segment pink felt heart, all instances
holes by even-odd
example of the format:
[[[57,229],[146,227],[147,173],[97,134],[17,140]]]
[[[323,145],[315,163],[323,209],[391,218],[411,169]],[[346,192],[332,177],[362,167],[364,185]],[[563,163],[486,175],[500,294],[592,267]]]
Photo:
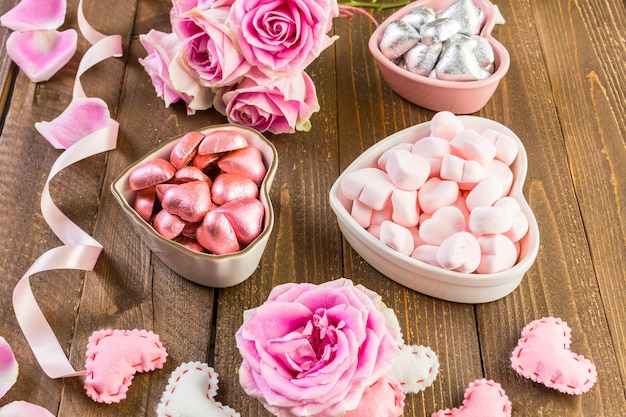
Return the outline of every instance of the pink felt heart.
[[[530,323],[523,329],[518,343],[511,356],[511,365],[519,374],[534,381],[565,393],[576,395],[588,391],[596,382],[597,373],[595,365],[583,356],[570,351],[571,331],[567,323],[558,318],[546,317]]]
[[[86,355],[86,369],[88,373],[84,385],[88,395],[97,402],[109,403],[118,402],[125,398],[129,387],[136,372],[144,372],[162,368],[167,356],[166,350],[160,341],[158,335],[148,331],[134,329],[136,330],[103,330],[94,332],[89,339]]]
[[[162,395],[161,400],[157,408],[157,417],[172,417],[176,416],[195,417],[209,416],[214,417],[240,417],[239,413],[215,400],[218,389],[218,374],[206,364],[198,362],[188,362],[180,365],[172,373],[169,379],[168,384]]]
[[[462,407],[442,410],[433,413],[431,417],[511,417],[512,405],[501,386],[497,383],[491,380],[482,379],[471,382],[466,390]]]
[[[56,30],[37,30],[26,32],[12,32],[6,42],[6,51],[19,68],[26,74],[31,81],[36,82],[47,81],[73,57],[77,47],[77,32],[73,29],[60,32]]]

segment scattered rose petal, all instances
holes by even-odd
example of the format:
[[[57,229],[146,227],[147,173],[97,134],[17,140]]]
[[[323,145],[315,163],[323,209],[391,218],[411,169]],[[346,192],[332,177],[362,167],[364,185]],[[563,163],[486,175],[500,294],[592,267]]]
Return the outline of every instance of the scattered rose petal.
[[[59,28],[64,22],[65,18],[67,4],[66,0],[22,0],[20,3],[0,17],[0,25],[8,28],[14,31],[19,31],[23,32],[37,30],[51,30]]]
[[[24,416],[33,417],[55,417],[48,410],[40,406],[24,401],[14,401],[0,408],[0,417],[26,417]]]
[[[86,136],[94,132],[107,126],[110,122],[110,114],[106,104],[101,98],[74,98],[68,107],[56,118],[49,122],[44,121],[35,123],[35,127],[39,133],[57,149],[64,149],[68,148]]]
[[[4,396],[15,383],[18,376],[18,365],[12,350],[8,343],[4,338],[0,336],[0,398]]]
[[[7,38],[6,49],[9,56],[28,77],[33,82],[47,81],[72,58],[76,50],[78,33],[73,29],[60,32],[55,30],[37,30],[26,32],[14,32]]]

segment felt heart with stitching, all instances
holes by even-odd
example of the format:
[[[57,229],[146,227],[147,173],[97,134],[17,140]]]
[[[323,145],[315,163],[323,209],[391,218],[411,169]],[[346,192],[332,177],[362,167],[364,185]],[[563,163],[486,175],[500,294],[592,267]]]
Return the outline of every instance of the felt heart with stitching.
[[[466,390],[462,406],[457,408],[441,410],[432,414],[432,417],[511,417],[512,405],[500,384],[490,380],[482,379],[471,382]]]
[[[438,357],[430,347],[419,345],[403,345],[400,348],[400,355],[386,375],[387,376],[399,382],[402,387],[404,393],[416,393],[424,390],[432,384],[438,375],[439,365]]]
[[[161,400],[157,408],[157,417],[173,417],[177,416],[196,417],[208,416],[215,417],[240,417],[240,414],[231,408],[222,404],[214,399],[218,389],[218,373],[206,364],[198,362],[188,362],[180,365],[172,372],[165,390],[162,395]]]
[[[106,403],[118,402],[125,398],[129,387],[136,372],[144,372],[162,368],[167,356],[166,350],[160,341],[158,335],[146,330],[109,330],[95,331],[90,337],[86,354],[86,368],[88,372],[84,385],[88,395],[97,402]]]
[[[558,318],[550,317],[545,317],[530,323],[522,330],[521,337],[511,356],[511,366],[521,375],[534,381],[565,393],[576,395],[588,391],[596,382],[597,373],[595,365],[583,356],[570,351],[571,335],[571,330],[567,323]]]

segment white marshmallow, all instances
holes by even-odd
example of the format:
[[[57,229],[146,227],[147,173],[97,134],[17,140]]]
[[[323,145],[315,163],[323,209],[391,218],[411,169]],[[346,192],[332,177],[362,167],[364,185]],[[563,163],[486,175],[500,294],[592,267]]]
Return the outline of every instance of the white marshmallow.
[[[351,216],[355,219],[360,226],[364,228],[368,228],[371,223],[372,214],[373,210],[369,207],[362,203],[358,200],[353,200],[351,210],[350,212]]]
[[[464,231],[455,234],[446,239],[441,245],[437,253],[437,260],[443,268],[464,273],[471,273],[475,271],[480,263],[481,259],[481,250],[478,240],[470,233]]]
[[[458,155],[467,160],[474,160],[484,166],[491,162],[495,158],[496,152],[495,146],[476,131],[471,129],[467,129],[460,132],[452,139],[450,143],[453,153]]]
[[[466,222],[465,218],[459,209],[453,206],[444,206],[433,213],[431,218],[423,221],[419,228],[419,235],[422,241],[428,244],[441,245],[443,241],[453,234],[466,230]]]
[[[377,166],[382,170],[386,171],[386,164],[388,159],[391,154],[397,150],[401,149],[403,150],[412,151],[413,145],[412,143],[401,143],[395,145],[381,154],[381,155],[377,161]]]
[[[458,184],[455,181],[443,180],[437,177],[432,177],[418,190],[418,199],[420,207],[423,212],[433,213],[439,208],[450,205],[457,199],[459,192]]]
[[[470,212],[476,207],[487,206],[491,206],[504,195],[501,183],[495,175],[489,175],[476,185],[466,196],[466,205]]]
[[[481,206],[475,208],[470,212],[469,223],[469,229],[476,235],[505,233],[511,229],[513,225],[513,216],[509,208],[501,206]]]
[[[450,140],[458,133],[464,130],[464,127],[460,119],[453,113],[449,111],[440,111],[431,118],[430,125],[431,135]]]
[[[386,171],[392,183],[397,187],[404,190],[417,190],[423,185],[428,178],[430,173],[430,165],[426,159],[419,155],[406,150],[398,149],[391,153],[387,159],[386,166]]]
[[[497,233],[496,235],[488,235],[479,237],[478,240],[482,254],[480,263],[477,268],[477,273],[486,274],[500,272],[508,269],[515,265],[518,257],[518,252],[514,243],[506,237]]]
[[[440,247],[435,245],[422,244],[422,245],[417,246],[411,255],[411,257],[415,259],[437,267],[442,267],[437,260],[437,253]]]
[[[417,199],[418,191],[407,191],[399,189],[395,189],[392,193],[391,199],[392,209],[392,221],[405,227],[413,227],[417,226],[419,219],[419,207]]]

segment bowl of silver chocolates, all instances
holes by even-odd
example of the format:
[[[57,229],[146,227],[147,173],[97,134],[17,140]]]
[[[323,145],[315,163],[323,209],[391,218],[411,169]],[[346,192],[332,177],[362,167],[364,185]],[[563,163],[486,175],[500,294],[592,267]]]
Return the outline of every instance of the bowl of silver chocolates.
[[[418,0],[407,5],[388,17],[371,35],[368,46],[377,63],[382,76],[393,91],[410,102],[434,111],[449,111],[456,114],[469,114],[478,111],[489,101],[510,65],[510,56],[505,47],[490,35],[500,15],[489,0]]]

